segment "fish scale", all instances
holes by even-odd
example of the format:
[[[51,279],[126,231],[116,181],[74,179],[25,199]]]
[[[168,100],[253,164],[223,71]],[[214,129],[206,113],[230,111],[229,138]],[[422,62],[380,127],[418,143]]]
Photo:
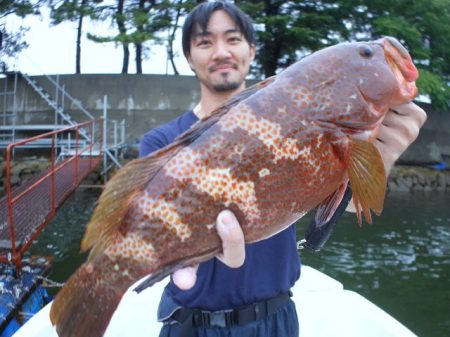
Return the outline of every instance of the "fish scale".
[[[170,145],[145,158],[134,160],[121,169],[105,187],[82,241],[82,250],[92,249],[87,261],[67,282],[52,303],[50,317],[60,337],[102,336],[124,292],[136,281],[147,276],[135,290],[140,292],[179,268],[207,260],[221,252],[221,242],[215,228],[217,214],[228,208],[235,214],[243,230],[246,242],[258,241],[280,232],[311,210],[316,209],[316,224],[320,227],[332,217],[342,198],[347,184],[351,184],[358,222],[371,222],[371,210],[378,214],[382,211],[386,182],[384,165],[372,139],[389,107],[411,101],[418,94],[415,84],[418,74],[410,57],[401,45],[390,37],[373,42],[340,44],[317,52],[291,66],[279,74],[241,92],[178,138]]]

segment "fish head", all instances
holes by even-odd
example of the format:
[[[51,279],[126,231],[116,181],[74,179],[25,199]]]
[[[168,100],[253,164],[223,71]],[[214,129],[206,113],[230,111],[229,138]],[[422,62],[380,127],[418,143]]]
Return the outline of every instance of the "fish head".
[[[364,68],[356,67],[356,78],[360,80],[356,85],[362,95],[368,104],[372,105],[376,108],[401,104],[411,101],[419,94],[415,82],[419,75],[410,55],[406,49],[399,41],[392,37],[385,37],[376,41],[367,43],[360,43],[356,45],[359,61]]]
[[[381,122],[389,107],[409,102],[417,96],[418,92],[415,82],[418,77],[418,72],[407,50],[395,38],[386,37],[375,41],[366,42],[344,43],[324,49],[304,59],[305,62],[299,64],[298,71],[303,73],[302,78],[308,79],[298,83],[300,90],[308,89],[316,103],[316,107],[311,113],[315,118],[327,121],[354,132],[375,129]]]

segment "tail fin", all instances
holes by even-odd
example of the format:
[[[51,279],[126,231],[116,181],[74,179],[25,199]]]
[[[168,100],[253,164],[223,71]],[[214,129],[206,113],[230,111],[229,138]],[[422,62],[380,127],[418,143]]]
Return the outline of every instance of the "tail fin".
[[[134,282],[155,270],[155,265],[151,266],[148,262],[125,259],[112,261],[107,255],[103,254],[93,260],[81,266],[77,271],[67,282],[57,295],[51,307],[50,316],[51,321],[60,337],[98,337],[103,336],[112,316],[125,292]]]

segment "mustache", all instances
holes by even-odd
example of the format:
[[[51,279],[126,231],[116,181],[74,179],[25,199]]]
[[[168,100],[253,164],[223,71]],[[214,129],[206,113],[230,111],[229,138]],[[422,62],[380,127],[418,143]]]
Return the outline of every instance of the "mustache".
[[[218,62],[213,64],[208,67],[208,70],[211,72],[213,72],[224,66],[229,66],[233,68],[233,69],[237,69],[237,63],[228,61],[224,61],[226,62]]]

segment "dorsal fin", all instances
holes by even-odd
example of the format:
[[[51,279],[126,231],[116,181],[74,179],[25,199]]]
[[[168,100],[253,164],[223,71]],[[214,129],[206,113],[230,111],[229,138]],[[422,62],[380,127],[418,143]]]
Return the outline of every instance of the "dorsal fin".
[[[174,142],[146,157],[133,160],[122,168],[116,174],[107,184],[98,201],[98,205],[95,209],[87,228],[81,246],[81,250],[85,251],[92,248],[88,260],[88,262],[101,253],[113,240],[131,206],[134,197],[144,189],[155,175],[165,164],[169,160],[181,149],[190,144],[214,124],[235,105],[252,95],[256,92],[273,82],[276,77],[271,77],[250,87],[237,94],[218,108],[209,116],[197,122],[188,130],[176,138]]]

